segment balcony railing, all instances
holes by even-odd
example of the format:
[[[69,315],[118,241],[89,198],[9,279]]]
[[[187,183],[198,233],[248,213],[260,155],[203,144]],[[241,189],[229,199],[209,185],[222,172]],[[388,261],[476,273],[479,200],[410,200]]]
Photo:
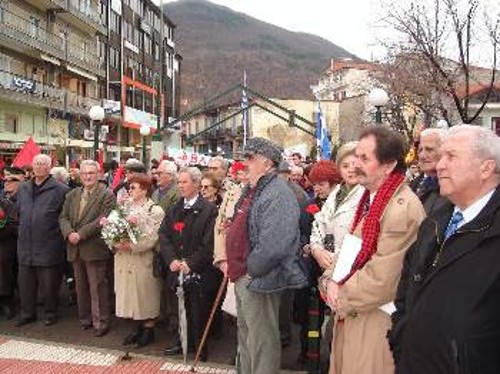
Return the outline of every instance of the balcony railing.
[[[55,87],[51,85],[44,84],[35,80],[8,72],[0,71],[0,93],[10,100],[19,101],[32,104],[66,111],[74,113],[87,114],[89,109],[94,105],[99,105],[100,101],[94,98],[84,97],[65,89]]]
[[[68,0],[68,9],[72,12],[76,14],[85,19],[86,18],[90,19],[92,22],[96,23],[101,26],[104,27],[103,19],[100,14],[93,9],[90,1],[74,0]]]
[[[26,45],[40,52],[47,53],[61,60],[66,60],[75,65],[100,76],[105,76],[105,71],[102,62],[95,51],[91,50],[96,46],[90,43],[85,47],[82,45],[79,46],[70,41],[66,41],[60,36],[47,31],[41,27],[36,19],[27,19],[19,15],[12,11],[4,9],[0,5],[0,45],[3,39],[7,47],[12,48],[13,45]]]
[[[105,73],[103,67],[101,59],[97,54],[90,51],[82,47],[78,47],[72,44],[68,44],[68,61],[100,76],[104,76]]]
[[[35,49],[49,53],[61,59],[64,59],[63,42],[62,38],[58,36],[48,32],[40,27],[35,19],[26,19],[12,12],[7,10],[0,6],[0,37],[8,37],[9,48],[18,43],[22,45],[27,45]]]

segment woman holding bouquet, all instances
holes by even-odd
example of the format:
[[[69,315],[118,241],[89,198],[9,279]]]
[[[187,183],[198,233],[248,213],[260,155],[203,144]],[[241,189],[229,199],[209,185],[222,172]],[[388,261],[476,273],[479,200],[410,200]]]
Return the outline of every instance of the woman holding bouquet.
[[[131,226],[135,227],[133,236],[114,244],[115,256],[114,268],[115,276],[116,314],[119,317],[132,319],[139,322],[136,328],[125,339],[123,345],[133,344],[137,347],[146,346],[154,340],[154,327],[156,319],[160,312],[160,298],[161,286],[160,279],[154,277],[152,266],[154,252],[158,245],[158,230],[164,217],[164,211],[149,198],[152,182],[149,176],[138,174],[130,178],[130,186],[129,191],[130,199],[124,202],[123,209]]]

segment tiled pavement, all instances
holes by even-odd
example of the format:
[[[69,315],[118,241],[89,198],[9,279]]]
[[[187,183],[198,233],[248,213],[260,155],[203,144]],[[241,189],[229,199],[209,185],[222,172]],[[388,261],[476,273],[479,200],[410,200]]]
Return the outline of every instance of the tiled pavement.
[[[181,374],[190,372],[191,366],[146,356],[133,354],[125,358],[121,352],[77,346],[24,339],[13,339],[0,337],[0,373],[31,373],[35,374],[56,373],[83,373],[87,374],[102,373],[122,373],[126,374],[139,373]],[[224,374],[234,374],[234,370],[230,368],[201,365],[195,369],[199,373]]]

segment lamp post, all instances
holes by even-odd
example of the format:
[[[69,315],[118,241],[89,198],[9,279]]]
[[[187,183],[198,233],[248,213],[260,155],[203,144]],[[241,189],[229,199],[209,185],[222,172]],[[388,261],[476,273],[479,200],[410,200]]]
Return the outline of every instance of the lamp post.
[[[146,160],[147,155],[146,154],[146,141],[148,136],[150,135],[151,131],[150,127],[146,125],[142,125],[140,128],[140,134],[142,137],[142,161],[145,166],[147,165]]]
[[[381,124],[382,122],[382,116],[381,107],[385,106],[388,103],[389,99],[388,95],[386,91],[380,88],[374,88],[374,89],[370,91],[368,98],[371,105],[375,106],[376,110],[375,120],[376,124]]]
[[[104,108],[100,106],[96,105],[91,107],[89,111],[89,116],[94,126],[94,144],[93,148],[94,154],[94,160],[98,162],[99,156],[99,142],[100,128],[101,122],[105,116]]]

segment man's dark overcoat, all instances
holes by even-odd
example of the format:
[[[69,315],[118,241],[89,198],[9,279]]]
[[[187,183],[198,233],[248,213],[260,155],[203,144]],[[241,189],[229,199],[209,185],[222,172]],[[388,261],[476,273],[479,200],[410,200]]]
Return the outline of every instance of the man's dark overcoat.
[[[453,205],[448,203],[422,223],[416,242],[407,255],[396,299],[397,312],[393,314],[393,325],[389,338],[396,359],[398,373],[413,374],[428,373],[432,374],[467,373],[493,374],[500,373],[500,189],[498,185],[493,196],[475,219],[459,228],[456,234],[444,241],[444,232],[453,211]]]
[[[65,185],[56,181],[53,177],[49,176],[38,188],[34,188],[34,182],[31,180],[22,184],[19,188],[17,196],[17,201],[19,216],[18,261],[20,265],[31,266],[54,266],[64,263],[66,245],[59,226],[59,216],[62,209],[66,194],[70,188]]]

